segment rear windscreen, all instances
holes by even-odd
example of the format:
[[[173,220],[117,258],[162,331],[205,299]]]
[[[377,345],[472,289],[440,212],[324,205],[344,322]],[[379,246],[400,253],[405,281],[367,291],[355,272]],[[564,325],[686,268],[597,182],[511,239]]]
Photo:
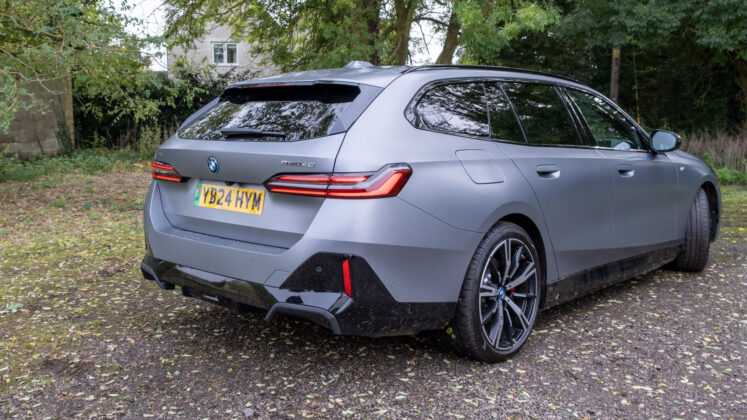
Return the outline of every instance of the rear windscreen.
[[[185,139],[259,141],[295,141],[316,138],[342,131],[339,124],[335,124],[340,116],[359,94],[361,90],[355,86],[332,84],[316,84],[308,86],[288,86],[229,88],[222,94],[218,103],[178,132],[179,137]]]

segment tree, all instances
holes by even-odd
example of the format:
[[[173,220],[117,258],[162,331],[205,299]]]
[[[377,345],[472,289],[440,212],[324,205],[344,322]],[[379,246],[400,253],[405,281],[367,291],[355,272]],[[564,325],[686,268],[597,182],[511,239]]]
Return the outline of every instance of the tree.
[[[12,121],[16,108],[34,106],[34,99],[24,89],[24,83],[39,83],[49,89],[49,81],[71,77],[74,92],[82,92],[89,97],[98,96],[106,98],[106,106],[95,106],[88,103],[76,104],[94,115],[132,115],[141,120],[156,114],[160,103],[170,101],[168,97],[144,100],[139,93],[153,83],[156,76],[145,69],[149,59],[140,53],[144,46],[153,40],[137,38],[123,30],[127,20],[102,0],[4,0],[0,5],[0,105],[4,105],[4,112],[0,113],[0,131],[6,131]]]
[[[447,21],[435,21],[437,29],[444,32],[443,48],[437,59],[435,64],[452,64],[457,48],[462,47],[462,61],[470,63],[489,64],[495,62],[501,50],[507,46],[510,41],[525,33],[541,31],[549,25],[556,22],[559,16],[556,8],[551,5],[533,1],[483,0],[451,0],[447,5],[449,12]]]
[[[391,35],[397,28],[392,26],[391,10],[387,18],[381,18],[382,0],[228,0],[167,0],[169,7],[167,17],[169,24],[166,37],[171,45],[189,45],[195,40],[204,36],[208,24],[212,22],[231,27],[234,38],[245,38],[254,45],[254,53],[262,56],[285,71],[339,66],[353,59],[370,61],[376,64],[389,64],[394,50]]]
[[[414,46],[410,35],[414,24],[427,21],[435,25],[437,31],[444,33],[444,47],[437,63],[451,63],[459,46],[463,49],[463,58],[471,62],[487,62],[512,39],[525,31],[540,30],[557,18],[554,8],[525,0],[243,0],[167,0],[169,28],[166,35],[172,45],[188,45],[194,40],[202,37],[209,22],[231,26],[235,38],[245,38],[254,45],[254,51],[285,71],[341,66],[353,59],[363,60],[382,65],[406,65]]]
[[[720,56],[729,61],[737,74],[737,83],[741,90],[741,98],[743,109],[747,108],[747,8],[742,0],[680,0],[676,1],[662,0],[635,0],[627,2],[621,2],[614,0],[576,0],[572,11],[564,17],[559,26],[560,35],[580,45],[584,45],[588,48],[603,47],[609,49],[621,45],[624,52],[626,46],[633,47],[643,50],[660,48],[668,43],[678,34],[691,34],[695,43],[712,50],[713,54]],[[747,117],[743,121],[743,127],[747,131]]]
[[[737,76],[736,81],[741,90],[741,100],[744,114],[743,131],[747,133],[747,8],[743,0],[711,0],[704,3],[690,0],[686,6],[689,14],[682,20],[682,27],[694,31],[697,43],[724,55],[735,69]]]
[[[543,6],[536,2],[503,0],[499,1],[471,0],[463,0],[456,2],[454,10],[461,24],[461,43],[464,49],[461,62],[479,64],[493,64],[500,56],[501,51],[513,40],[525,33],[530,32],[542,31],[547,26],[556,22],[558,18],[557,10],[551,6]]]

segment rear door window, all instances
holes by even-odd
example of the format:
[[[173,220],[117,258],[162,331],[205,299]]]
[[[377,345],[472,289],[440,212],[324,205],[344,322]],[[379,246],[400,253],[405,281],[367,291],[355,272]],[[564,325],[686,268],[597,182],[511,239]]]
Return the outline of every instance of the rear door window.
[[[425,92],[415,106],[412,123],[418,128],[447,133],[488,138],[489,134],[485,92],[482,82],[465,82],[438,85]]]
[[[258,87],[230,88],[225,91],[216,105],[178,132],[179,138],[209,140],[278,141],[295,141],[316,138],[343,131],[343,128],[335,124],[348,106],[353,102],[360,92],[359,88],[354,86],[330,84],[318,84],[307,86]]]
[[[580,139],[566,107],[561,98],[553,86],[540,84],[511,82],[503,84],[505,91],[515,108],[520,119],[528,144],[545,145],[571,145],[576,146],[580,145]]]
[[[490,133],[492,138],[498,140],[524,143],[525,140],[518,122],[514,113],[499,84],[490,82],[485,84],[488,103],[490,126]]]

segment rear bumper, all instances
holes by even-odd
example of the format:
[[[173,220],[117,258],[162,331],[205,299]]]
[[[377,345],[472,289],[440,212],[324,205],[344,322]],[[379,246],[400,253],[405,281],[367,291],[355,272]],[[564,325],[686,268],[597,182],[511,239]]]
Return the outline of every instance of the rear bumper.
[[[422,330],[440,328],[452,318],[466,268],[483,234],[454,228],[397,197],[372,200],[325,200],[301,239],[286,248],[241,241],[179,229],[170,222],[164,210],[158,180],[152,184],[144,206],[144,227],[148,252],[143,261],[143,272],[161,283],[180,286],[184,294],[227,306],[260,308],[271,318],[284,314],[306,317],[341,334],[378,336],[411,334]],[[352,277],[352,298],[346,295],[341,280],[341,260],[350,258]]]
[[[465,273],[473,254],[484,234],[455,228],[397,197],[371,200],[325,200],[308,228],[297,242],[286,248],[251,242],[253,238],[249,237],[242,241],[180,229],[172,225],[165,212],[158,182],[152,184],[144,206],[144,230],[151,253],[157,259],[227,277],[281,289],[290,275],[319,252],[361,256],[382,281],[388,293],[398,302],[428,303],[457,301]]]
[[[144,279],[153,280],[164,289],[171,289],[180,285],[183,295],[239,310],[257,310],[266,311],[266,320],[276,320],[285,316],[304,318],[329,329],[335,334],[373,336],[405,335],[443,327],[453,316],[456,303],[398,303],[389,294],[365,261],[357,257],[328,254],[318,254],[296,270],[280,288],[214,274],[154,258],[149,250],[140,264]],[[331,290],[321,291],[299,290],[294,285],[307,278],[309,266],[324,267],[325,272],[339,261],[346,258],[350,261],[351,269],[362,287],[358,287],[351,297],[343,292]],[[334,289],[339,280],[334,272],[327,280],[317,278],[316,283],[319,288]]]

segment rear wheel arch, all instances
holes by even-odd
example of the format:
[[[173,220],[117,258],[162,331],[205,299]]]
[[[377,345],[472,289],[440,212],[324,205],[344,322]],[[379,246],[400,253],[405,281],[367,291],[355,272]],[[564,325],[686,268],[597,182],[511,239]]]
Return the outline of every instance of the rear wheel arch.
[[[709,208],[710,228],[710,241],[713,242],[716,238],[720,220],[720,212],[718,194],[715,185],[709,181],[707,181],[702,184],[700,188],[704,190],[707,196]]]

